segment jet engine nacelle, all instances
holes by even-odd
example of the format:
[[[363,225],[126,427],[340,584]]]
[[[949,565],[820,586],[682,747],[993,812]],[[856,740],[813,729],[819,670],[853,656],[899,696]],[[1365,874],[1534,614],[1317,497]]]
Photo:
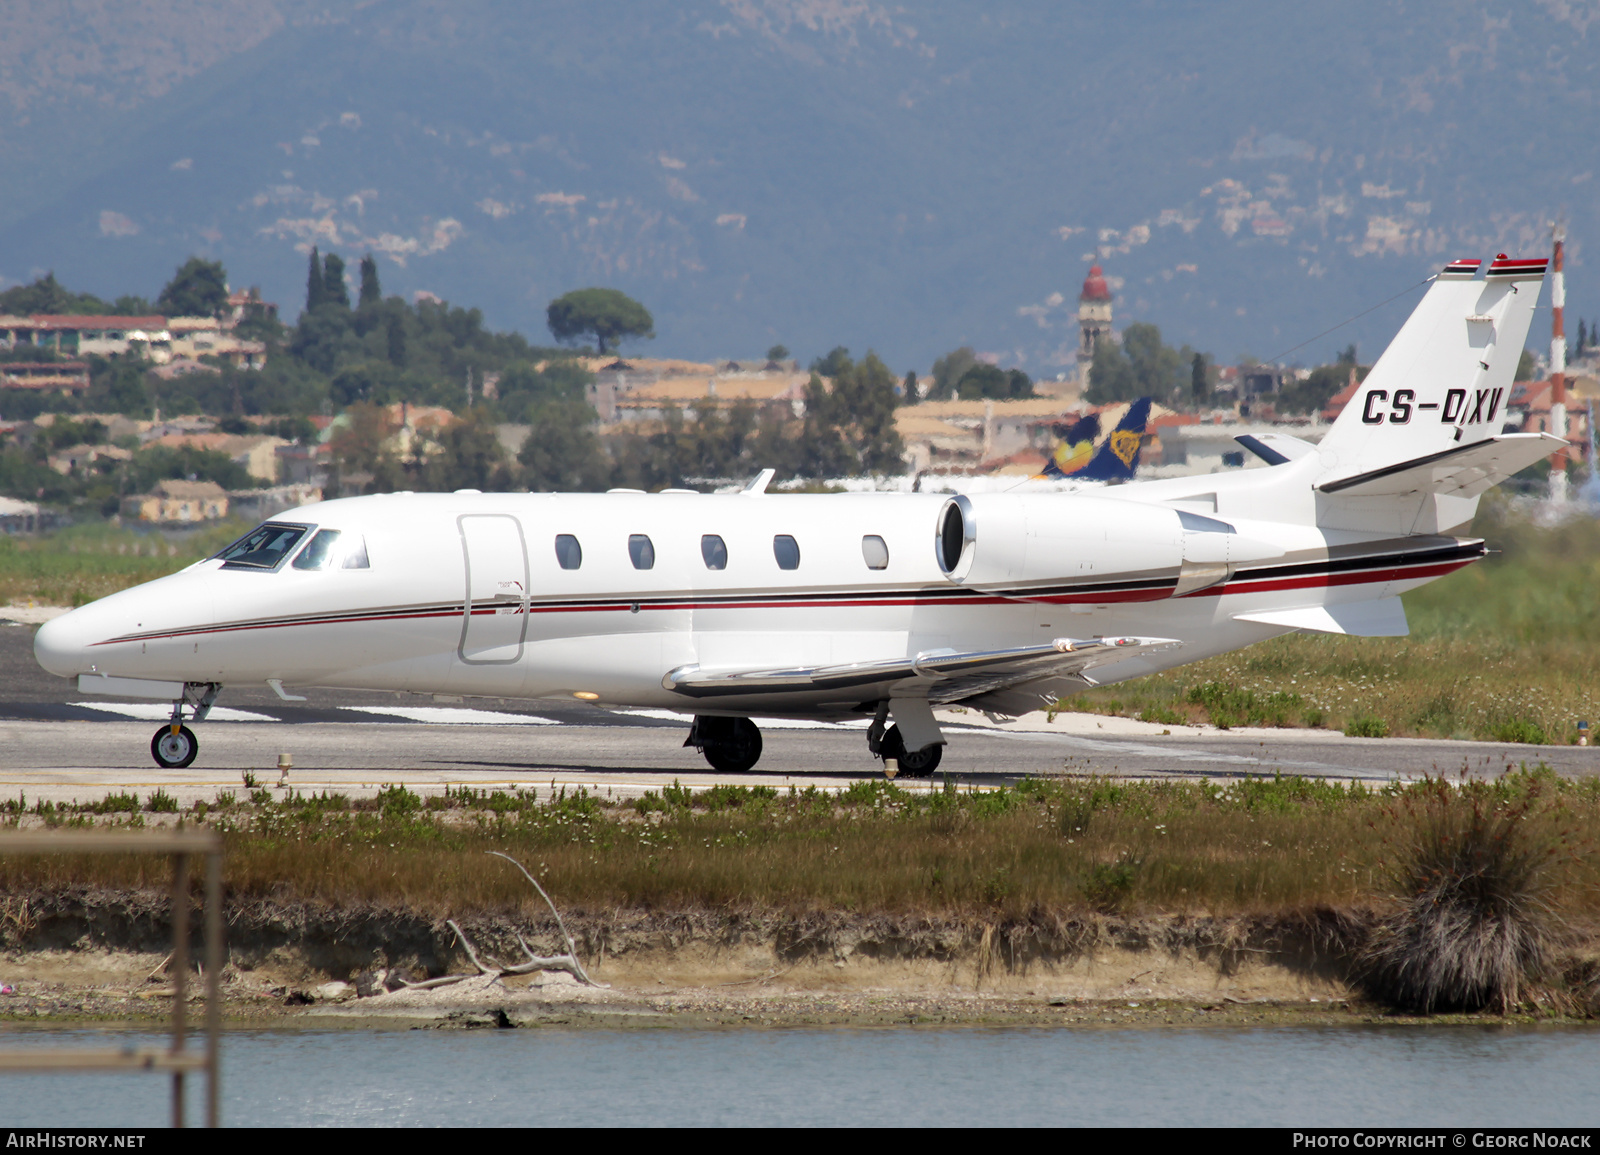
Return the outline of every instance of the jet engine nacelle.
[[[934,546],[940,569],[952,582],[972,586],[1052,579],[1094,582],[1125,576],[1170,577],[1183,568],[1183,531],[1177,510],[1139,503],[1078,495],[996,495],[956,495],[941,507],[936,521]]]

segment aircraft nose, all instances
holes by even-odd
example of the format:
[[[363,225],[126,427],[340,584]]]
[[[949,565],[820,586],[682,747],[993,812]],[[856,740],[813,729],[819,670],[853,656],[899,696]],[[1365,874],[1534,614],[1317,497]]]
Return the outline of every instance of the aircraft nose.
[[[35,634],[34,647],[36,659],[45,670],[59,676],[69,677],[90,671],[89,645],[94,641],[92,616],[82,608],[57,617],[43,624]]]

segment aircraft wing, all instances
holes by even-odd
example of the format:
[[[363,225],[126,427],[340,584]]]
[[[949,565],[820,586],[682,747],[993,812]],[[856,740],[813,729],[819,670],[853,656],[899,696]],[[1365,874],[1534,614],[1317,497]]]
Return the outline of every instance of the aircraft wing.
[[[1475,497],[1567,444],[1563,439],[1544,433],[1499,435],[1375,470],[1321,482],[1317,487],[1323,493],[1347,496],[1381,496],[1425,492],[1464,497]]]
[[[944,703],[1046,677],[1076,675],[1093,684],[1087,671],[1180,643],[1174,639],[1139,637],[1109,637],[1084,640],[1061,638],[1047,644],[983,651],[945,651],[921,653],[913,657],[803,668],[751,670],[707,669],[691,665],[672,670],[662,681],[665,688],[695,698],[804,693],[812,691],[848,691],[865,699],[887,696],[889,687],[898,688],[902,697],[908,685],[923,685],[931,702]]]

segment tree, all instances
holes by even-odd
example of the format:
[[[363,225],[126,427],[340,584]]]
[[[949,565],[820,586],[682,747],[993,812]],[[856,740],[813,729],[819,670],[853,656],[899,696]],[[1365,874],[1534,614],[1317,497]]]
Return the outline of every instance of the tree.
[[[307,277],[305,312],[311,314],[326,301],[326,290],[323,267],[317,247],[314,245],[310,253]]]
[[[972,346],[963,346],[935,360],[930,371],[934,381],[928,393],[928,399],[947,399],[955,396],[958,383],[967,371],[979,363]]]
[[[0,293],[0,314],[25,316],[32,314],[63,314],[102,315],[111,311],[111,306],[91,294],[75,294],[61,286],[51,272],[25,286],[17,286]]]
[[[918,379],[915,370],[908,370],[902,384],[900,404],[915,404],[920,398],[918,390]]]
[[[220,261],[206,261],[196,256],[192,256],[179,267],[158,298],[155,306],[166,316],[219,316],[226,310],[228,296],[225,269]]]
[[[826,378],[836,378],[849,371],[853,364],[847,347],[837,346],[824,356],[814,359],[809,368],[811,372]]]
[[[1190,388],[1192,401],[1197,404],[1204,402],[1208,392],[1208,381],[1204,355],[1195,352],[1191,362],[1191,383]]]
[[[1515,381],[1524,381],[1531,380],[1536,369],[1536,357],[1530,350],[1524,349],[1521,354],[1514,377]]]
[[[324,259],[324,303],[331,303],[348,310],[350,306],[348,290],[345,280],[345,264],[338,255],[330,252]]]
[[[603,356],[621,341],[642,337],[654,339],[653,317],[643,306],[618,290],[593,287],[570,292],[552,301],[547,310],[547,323],[552,334],[558,341],[571,342],[585,335],[593,334],[599,355]]]
[[[360,286],[358,303],[360,308],[374,307],[381,303],[382,297],[377,265],[373,255],[369,253],[360,261]]]
[[[767,352],[767,360],[770,362],[780,362],[790,357],[790,350],[785,346],[780,343],[771,346]]]
[[[981,362],[968,369],[957,382],[955,391],[960,400],[1027,398],[1033,396],[1032,380],[1018,368],[1008,371]]]
[[[1090,370],[1090,383],[1085,398],[1095,404],[1132,400],[1142,396],[1150,396],[1163,401],[1174,400],[1185,386],[1183,370],[1186,358],[1183,353],[1163,344],[1158,326],[1147,323],[1134,323],[1124,331],[1120,345],[1107,341],[1098,343]]]
[[[579,397],[547,397],[534,404],[528,414],[532,429],[518,456],[525,484],[536,492],[590,492],[605,489],[607,482],[607,464],[594,426],[598,419],[595,411]]]
[[[458,420],[445,427],[434,436],[438,449],[428,457],[422,471],[427,489],[446,492],[467,488],[491,491],[508,489],[511,481],[506,465],[506,455],[489,415],[483,408],[474,408]]]

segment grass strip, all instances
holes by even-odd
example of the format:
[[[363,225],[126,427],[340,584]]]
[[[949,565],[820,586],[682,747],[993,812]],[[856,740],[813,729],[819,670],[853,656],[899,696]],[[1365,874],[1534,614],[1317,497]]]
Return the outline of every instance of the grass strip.
[[[1600,863],[1574,850],[1570,831],[1592,829],[1600,815],[1600,780],[1568,781],[1543,768],[1512,773],[1493,782],[1423,783],[1372,790],[1292,777],[1215,784],[1069,778],[1025,781],[1006,789],[977,790],[948,783],[927,793],[879,780],[858,782],[842,792],[721,786],[696,794],[676,787],[624,803],[578,792],[448,790],[427,798],[395,785],[373,799],[258,791],[196,804],[180,817],[224,832],[229,894],[337,905],[382,904],[453,916],[534,911],[526,883],[485,851],[509,852],[529,867],[564,910],[746,910],[788,915],[824,910],[897,915],[1016,917],[1075,912],[1233,915],[1372,905],[1393,889],[1398,850],[1414,843],[1420,807],[1458,804],[1514,814],[1521,835],[1551,849],[1544,878],[1564,918],[1587,918],[1600,906]],[[74,886],[153,888],[166,886],[166,865],[139,858],[0,856],[0,894]],[[174,805],[165,794],[143,800],[123,794],[80,807],[0,803],[5,822],[16,825],[143,825]]]

